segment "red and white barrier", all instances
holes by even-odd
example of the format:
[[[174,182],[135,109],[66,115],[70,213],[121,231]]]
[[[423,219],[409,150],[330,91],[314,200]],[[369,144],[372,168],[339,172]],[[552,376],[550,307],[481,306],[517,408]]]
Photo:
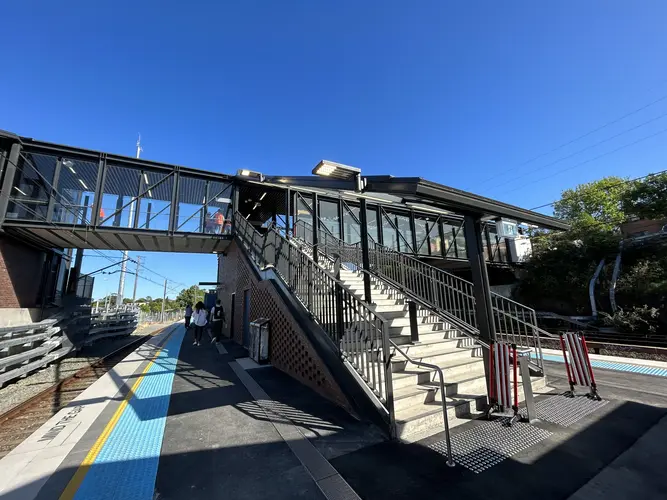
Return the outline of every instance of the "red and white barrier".
[[[575,333],[560,334],[560,341],[570,388],[569,395],[574,396],[575,390],[575,386],[590,387],[589,397],[600,400],[600,396],[598,394],[593,371],[589,356],[588,350],[584,336]]]
[[[514,410],[514,416],[512,421],[518,417],[518,392],[517,351],[516,346],[501,342],[497,342],[490,345],[490,392],[489,397],[492,411],[495,406],[501,411]],[[512,396],[514,399],[514,404],[512,404]],[[510,375],[513,370],[513,377]]]

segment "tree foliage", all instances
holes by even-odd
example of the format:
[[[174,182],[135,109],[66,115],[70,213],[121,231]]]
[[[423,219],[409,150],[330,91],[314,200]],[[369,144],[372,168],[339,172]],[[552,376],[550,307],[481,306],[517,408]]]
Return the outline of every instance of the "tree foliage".
[[[615,231],[627,219],[623,207],[622,200],[625,194],[630,188],[626,180],[618,177],[610,176],[590,183],[582,184],[573,189],[569,189],[563,192],[560,200],[554,204],[554,215],[559,218],[567,220],[572,226],[573,231],[578,235],[592,231]]]
[[[572,229],[566,232],[540,232],[532,234],[533,254],[525,266],[520,279],[518,291],[522,301],[536,308],[566,314],[591,314],[588,286],[597,265],[604,258],[607,264],[597,286],[597,305],[606,324],[634,333],[639,332],[648,333],[667,328],[667,253],[664,246],[625,247],[622,260],[622,271],[616,285],[616,300],[619,310],[612,316],[609,294],[614,259],[620,250],[620,224],[634,217],[656,219],[667,217],[667,174],[660,174],[641,181],[628,182],[618,177],[609,177],[564,191],[560,200],[554,206],[555,215],[570,222]]]
[[[190,303],[193,307],[198,301],[203,301],[204,299],[205,292],[196,285],[193,285],[188,288],[184,289],[180,291],[176,298],[176,302],[179,306],[183,308]]]
[[[629,187],[623,194],[621,198],[621,202],[623,210],[628,216],[643,219],[661,219],[667,217],[667,173],[661,173],[661,174],[650,176],[645,179],[631,183]]]

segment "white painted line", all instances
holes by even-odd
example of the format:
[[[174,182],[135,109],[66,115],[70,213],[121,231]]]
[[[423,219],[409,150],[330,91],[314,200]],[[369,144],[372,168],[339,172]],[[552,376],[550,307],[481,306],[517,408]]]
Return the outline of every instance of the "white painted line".
[[[148,340],[95,382],[0,461],[0,498],[11,498],[11,491],[20,492],[21,500],[31,500],[36,497],[42,487],[92,425],[118,392],[145,361],[151,358],[157,346],[173,329],[173,327]]]

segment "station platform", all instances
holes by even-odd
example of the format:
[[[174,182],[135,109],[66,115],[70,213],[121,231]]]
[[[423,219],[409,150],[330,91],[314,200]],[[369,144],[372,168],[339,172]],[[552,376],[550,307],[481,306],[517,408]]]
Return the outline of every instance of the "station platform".
[[[175,324],[137,349],[0,461],[0,500],[91,499],[366,499],[441,498],[460,495],[515,499],[520,492],[538,494],[542,500],[571,498],[615,500],[640,495],[643,499],[667,498],[667,480],[659,469],[667,456],[663,444],[667,438],[667,380],[660,376],[600,369],[595,372],[604,401],[592,405],[586,398],[566,400],[557,394],[567,388],[561,363],[547,362],[548,378],[553,391],[536,395],[537,410],[554,412],[532,425],[521,423],[507,429],[498,421],[472,420],[452,430],[456,467],[447,467],[444,455],[444,432],[415,443],[388,441],[374,425],[356,420],[345,411],[271,366],[258,366],[246,357],[246,351],[232,342],[195,346],[182,324]]]

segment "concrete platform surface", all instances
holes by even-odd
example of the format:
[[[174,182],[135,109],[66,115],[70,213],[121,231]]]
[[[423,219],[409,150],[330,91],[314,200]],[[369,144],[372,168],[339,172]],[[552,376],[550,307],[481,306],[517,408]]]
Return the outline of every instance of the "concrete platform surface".
[[[134,352],[0,462],[0,498],[26,500],[59,498],[168,500],[173,499],[383,499],[469,497],[515,498],[521,492],[539,496],[541,500],[582,499],[667,498],[667,476],[660,471],[667,458],[667,380],[663,377],[596,369],[599,388],[605,403],[592,405],[586,397],[574,400],[547,393],[537,394],[538,408],[553,408],[554,414],[532,425],[518,423],[511,429],[482,420],[471,420],[452,431],[458,465],[448,468],[443,453],[444,433],[413,443],[390,441],[372,424],[362,422],[275,368],[257,365],[244,358],[245,350],[227,340],[221,345],[194,346],[189,332],[177,325]],[[567,387],[562,363],[546,363],[550,385],[562,393]]]

